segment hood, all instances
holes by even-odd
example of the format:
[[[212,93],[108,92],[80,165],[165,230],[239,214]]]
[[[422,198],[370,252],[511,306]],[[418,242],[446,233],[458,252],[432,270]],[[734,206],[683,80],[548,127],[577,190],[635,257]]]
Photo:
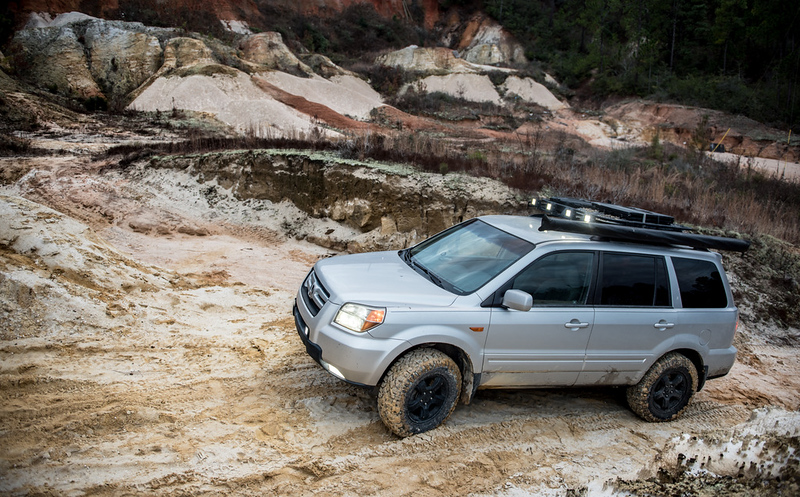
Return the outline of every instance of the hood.
[[[400,257],[397,251],[388,251],[340,256],[322,260],[315,265],[315,272],[320,281],[330,293],[331,301],[338,304],[353,302],[369,305],[392,306],[429,306],[434,307],[451,305],[456,298],[454,294],[442,289],[408,266]]]

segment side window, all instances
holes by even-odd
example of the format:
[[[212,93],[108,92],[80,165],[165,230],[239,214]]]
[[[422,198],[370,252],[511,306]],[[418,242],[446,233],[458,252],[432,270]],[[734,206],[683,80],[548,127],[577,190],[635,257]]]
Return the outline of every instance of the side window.
[[[537,260],[517,276],[514,280],[512,288],[522,290],[532,295],[534,306],[573,305],[586,305],[592,277],[592,271],[594,254],[590,252],[560,252],[547,255]]]
[[[721,276],[715,264],[709,261],[705,261],[681,258],[673,258],[672,260],[677,276],[683,308],[722,308],[727,307],[727,297]]]
[[[629,254],[604,253],[602,259],[602,278],[600,290],[600,305],[619,306],[670,306],[669,287],[664,257]]]

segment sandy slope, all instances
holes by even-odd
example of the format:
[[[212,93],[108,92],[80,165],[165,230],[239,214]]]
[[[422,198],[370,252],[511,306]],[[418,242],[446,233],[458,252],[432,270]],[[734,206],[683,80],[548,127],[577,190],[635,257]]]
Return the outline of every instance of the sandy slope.
[[[292,226],[322,232],[343,228],[328,221],[309,218],[289,204],[240,203],[225,191],[173,171],[100,170],[104,164],[77,157],[34,159],[28,174],[0,191],[0,318],[0,427],[4,449],[0,454],[0,492],[117,495],[125,493],[173,494],[186,493],[380,495],[563,495],[583,489],[590,495],[612,494],[617,477],[644,485],[662,469],[684,468],[726,476],[744,475],[760,481],[779,474],[797,479],[784,465],[797,468],[800,430],[800,362],[794,348],[766,345],[746,325],[739,335],[740,359],[730,376],[708,383],[681,420],[667,424],[646,424],[627,410],[621,391],[576,389],[480,392],[472,406],[460,406],[443,428],[404,440],[393,437],[380,423],[371,394],[329,376],[306,355],[294,329],[290,311],[294,291],[314,261],[330,253],[284,234]],[[15,159],[3,159],[0,167],[9,168]],[[770,492],[781,484],[768,479]]]
[[[156,79],[129,107],[143,111],[170,111],[175,108],[212,113],[220,120],[241,132],[252,131],[260,135],[283,135],[296,131],[308,133],[313,127],[310,117],[296,111],[272,98],[254,84],[249,76],[241,72],[234,77],[220,74],[213,76],[194,75],[185,77],[163,77]]]

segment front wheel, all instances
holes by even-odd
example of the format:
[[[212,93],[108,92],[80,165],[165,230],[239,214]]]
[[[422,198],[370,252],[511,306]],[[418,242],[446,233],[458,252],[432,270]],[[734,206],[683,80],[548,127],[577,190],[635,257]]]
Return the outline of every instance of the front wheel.
[[[461,373],[454,361],[447,355],[436,349],[427,348],[413,350],[402,357],[392,366],[381,384],[378,394],[378,412],[385,425],[396,435],[404,437],[434,429],[443,423],[450,415],[454,409],[460,396],[461,384]]]
[[[646,421],[657,422],[669,421],[678,417],[688,404],[698,385],[698,373],[693,363],[684,355],[674,352],[663,356],[651,367],[638,384],[632,386],[627,389],[627,400],[630,407],[634,412]]]

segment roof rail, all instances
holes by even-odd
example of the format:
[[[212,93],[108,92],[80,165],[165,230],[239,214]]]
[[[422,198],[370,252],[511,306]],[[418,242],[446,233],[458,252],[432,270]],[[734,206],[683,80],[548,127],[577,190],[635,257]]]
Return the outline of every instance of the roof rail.
[[[674,223],[674,217],[637,208],[563,197],[537,198],[532,198],[531,205],[545,214],[540,230],[544,231],[548,230],[587,234],[603,238],[639,243],[679,245],[700,249],[712,249],[743,252],[749,248],[750,242],[742,239],[702,235],[695,233],[687,233],[691,228]]]

